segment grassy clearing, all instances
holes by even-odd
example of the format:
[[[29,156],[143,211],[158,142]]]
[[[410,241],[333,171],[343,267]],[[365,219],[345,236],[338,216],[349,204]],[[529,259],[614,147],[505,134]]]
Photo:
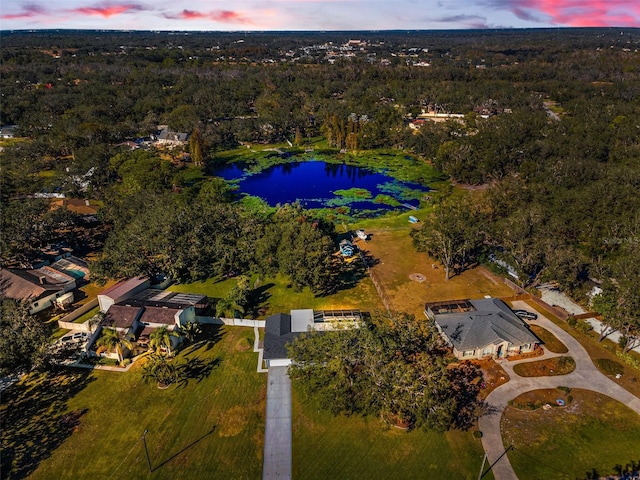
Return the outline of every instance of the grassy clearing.
[[[573,402],[566,407],[545,410],[523,411],[507,407],[502,418],[502,429],[505,446],[513,445],[516,449],[509,452],[508,457],[518,477],[522,480],[546,478],[567,479],[584,478],[587,473],[598,472],[595,477],[613,474],[616,464],[624,465],[633,460],[637,461],[640,442],[640,416],[621,403],[598,393],[575,389],[571,391]]]
[[[311,308],[319,310],[340,309],[360,309],[364,311],[382,310],[384,307],[370,279],[365,277],[358,282],[343,289],[332,295],[318,297],[313,294],[310,289],[306,288],[299,292],[294,291],[288,284],[288,278],[279,275],[273,278],[265,278],[254,275],[251,278],[251,284],[254,288],[254,295],[256,302],[248,316],[258,318],[263,318],[274,313],[287,312],[293,309],[302,309]],[[168,290],[204,294],[211,298],[223,298],[235,284],[235,279],[220,281],[210,279],[206,281],[172,285]]]
[[[366,244],[361,241],[357,244],[378,262],[371,268],[381,283],[391,300],[394,309],[410,313],[423,318],[424,302],[450,299],[473,298],[483,298],[486,294],[495,297],[512,295],[513,291],[497,277],[482,267],[468,270],[445,281],[444,271],[440,265],[426,254],[415,252],[409,233],[413,227],[406,221],[402,227],[381,229],[371,228],[366,229],[371,239]],[[420,273],[426,277],[426,281],[420,283],[413,281],[408,276],[413,273]],[[357,224],[348,228],[361,227]]]
[[[336,478],[343,480],[369,478],[377,479],[390,478],[404,479],[415,478],[446,478],[469,479],[476,478],[480,468],[483,456],[480,440],[474,438],[471,432],[454,431],[439,433],[420,430],[406,432],[387,426],[377,418],[334,416],[321,410],[311,401],[303,398],[294,388],[293,399],[293,477],[306,480]],[[492,478],[490,474],[483,478]]]
[[[137,364],[127,373],[81,370],[71,370],[55,377],[30,377],[3,394],[2,471],[10,478],[57,479],[96,478],[222,478],[255,479],[261,477],[262,463],[265,401],[267,376],[255,373],[257,356],[244,346],[252,342],[253,330],[238,328],[208,328],[206,340],[187,348],[178,355],[178,361],[191,361],[192,377],[187,384],[163,390],[142,380],[141,367]],[[154,471],[149,473],[141,437],[144,430]]]
[[[571,357],[563,356],[537,361],[518,364],[514,366],[514,372],[518,375],[524,377],[557,376],[569,374],[575,370],[575,360]]]
[[[544,344],[544,348],[551,352],[556,353],[568,353],[568,348],[550,332],[542,327],[537,325],[529,324],[530,328],[536,336],[542,340]]]

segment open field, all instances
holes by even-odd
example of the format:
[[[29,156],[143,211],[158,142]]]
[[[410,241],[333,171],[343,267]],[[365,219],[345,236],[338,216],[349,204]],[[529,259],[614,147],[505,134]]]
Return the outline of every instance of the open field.
[[[293,397],[293,478],[309,480],[338,478],[342,480],[377,479],[411,479],[422,478],[443,479],[447,478],[466,479],[476,479],[482,462],[483,452],[480,440],[473,437],[471,432],[452,431],[441,433],[419,430],[407,432],[389,427],[377,418],[334,416],[320,409],[310,400],[304,399],[294,388]],[[483,478],[493,478],[490,473]]]
[[[396,229],[366,229],[372,239],[366,243],[358,242],[359,246],[364,249],[379,262],[371,268],[386,291],[395,310],[407,312],[423,318],[424,302],[452,299],[479,298],[489,295],[496,297],[513,295],[513,291],[503,283],[501,279],[482,267],[477,267],[466,271],[445,281],[444,269],[426,254],[415,252],[409,232],[413,228],[407,221],[404,227]],[[408,277],[413,273],[420,273],[427,279],[421,283],[415,282]]]
[[[162,390],[142,380],[141,367],[135,364],[128,373],[82,370],[69,370],[55,377],[30,377],[3,393],[2,412],[2,476],[8,478],[59,479],[105,478],[219,478],[260,479],[262,464],[266,386],[267,377],[255,372],[257,358],[251,349],[253,330],[240,328],[209,328],[204,339],[180,353],[176,361],[190,361],[190,378],[187,383]],[[145,432],[153,473],[149,472],[141,435]]]
[[[625,465],[631,461],[638,461],[640,438],[640,416],[624,405],[606,396],[583,390],[571,390],[573,401],[565,407],[558,407],[545,410],[523,411],[508,406],[502,418],[502,428],[505,447],[511,445],[516,448],[507,454],[516,473],[521,480],[548,478],[573,480],[596,472],[600,475],[614,474],[616,464]]]

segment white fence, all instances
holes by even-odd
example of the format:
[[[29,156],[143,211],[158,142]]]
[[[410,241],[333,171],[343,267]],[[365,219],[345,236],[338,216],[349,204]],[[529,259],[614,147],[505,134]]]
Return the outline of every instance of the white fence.
[[[92,300],[86,304],[75,310],[58,321],[59,328],[78,331],[91,332],[91,331],[88,319],[85,323],[74,323],[73,321],[86,313],[91,310],[98,306],[98,302],[97,298]]]
[[[202,316],[197,316],[196,319],[197,323],[224,325],[244,327],[252,327],[265,328],[265,320],[259,320],[236,318],[207,317]]]

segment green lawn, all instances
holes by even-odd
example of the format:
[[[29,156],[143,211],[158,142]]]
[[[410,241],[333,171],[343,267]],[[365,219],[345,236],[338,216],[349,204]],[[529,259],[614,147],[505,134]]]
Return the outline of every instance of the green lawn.
[[[549,351],[555,353],[567,353],[568,349],[557,337],[547,330],[537,325],[529,324],[530,328],[533,332],[543,343],[545,348]]]
[[[512,443],[516,449],[507,454],[519,480],[548,478],[565,479],[585,478],[586,473],[595,471],[601,476],[613,474],[616,464],[623,465],[638,460],[640,440],[640,416],[624,405],[608,397],[592,392],[575,389],[571,392],[574,402],[565,407],[546,410],[523,411],[508,407],[503,415],[502,422],[503,439],[506,447]]]
[[[284,277],[279,275],[273,278],[265,278],[254,275],[251,278],[251,285],[254,289],[257,300],[252,311],[248,316],[262,318],[275,313],[288,312],[292,309],[302,309],[311,308],[319,310],[324,309],[360,309],[366,311],[380,310],[384,308],[374,287],[369,278],[365,277],[354,285],[346,285],[343,289],[332,295],[316,297],[307,287],[298,293],[288,286],[288,280]],[[212,298],[223,298],[235,284],[235,279],[220,281],[210,279],[206,281],[172,285],[167,289],[172,291],[204,294]]]
[[[479,439],[474,438],[471,432],[452,431],[440,433],[418,430],[407,432],[388,427],[377,418],[334,416],[327,412],[319,410],[313,401],[302,400],[302,395],[293,389],[293,478],[309,480],[339,479],[343,480],[376,479],[394,479],[398,480],[423,478],[436,479],[475,479],[479,473],[484,453]],[[493,478],[490,473],[483,478]]]
[[[177,360],[190,359],[194,368],[187,384],[160,391],[155,384],[142,382],[141,366],[135,365],[128,373],[82,370],[71,370],[54,378],[32,376],[2,395],[2,476],[8,478],[59,479],[106,478],[152,478],[156,479],[209,478],[258,479],[262,470],[265,400],[267,375],[256,373],[257,355],[251,351],[253,329],[209,327],[207,340],[180,353]],[[141,436],[144,430],[154,473],[149,473]]]

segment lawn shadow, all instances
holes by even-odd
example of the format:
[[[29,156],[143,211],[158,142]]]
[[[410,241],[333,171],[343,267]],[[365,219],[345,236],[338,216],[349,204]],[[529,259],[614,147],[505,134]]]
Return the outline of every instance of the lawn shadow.
[[[251,317],[255,318],[263,314],[264,314],[265,308],[264,304],[270,299],[272,295],[267,291],[276,285],[273,283],[267,283],[254,289],[250,292],[249,299],[249,305],[248,312]]]
[[[191,448],[197,444],[205,438],[210,435],[215,431],[216,427],[214,426],[212,429],[194,441],[177,452],[156,466],[152,467],[151,470],[152,472],[159,469]]]
[[[221,358],[216,358],[205,361],[199,358],[188,359],[186,363],[180,366],[182,373],[182,379],[177,386],[184,387],[188,385],[189,380],[194,380],[198,383],[207,378],[208,378],[212,371],[219,366],[221,362]]]
[[[213,324],[206,324],[200,324],[202,331],[196,338],[194,342],[182,349],[182,353],[187,355],[194,352],[199,349],[205,347],[205,351],[208,351],[220,341],[224,335],[222,329],[223,325]]]
[[[1,437],[2,454],[0,462],[0,478],[26,478],[38,467],[41,461],[47,458],[81,426],[83,416],[88,412],[87,408],[68,412],[67,402],[90,383],[95,380],[90,370],[64,370],[47,373],[32,373],[2,392],[2,430]]]

